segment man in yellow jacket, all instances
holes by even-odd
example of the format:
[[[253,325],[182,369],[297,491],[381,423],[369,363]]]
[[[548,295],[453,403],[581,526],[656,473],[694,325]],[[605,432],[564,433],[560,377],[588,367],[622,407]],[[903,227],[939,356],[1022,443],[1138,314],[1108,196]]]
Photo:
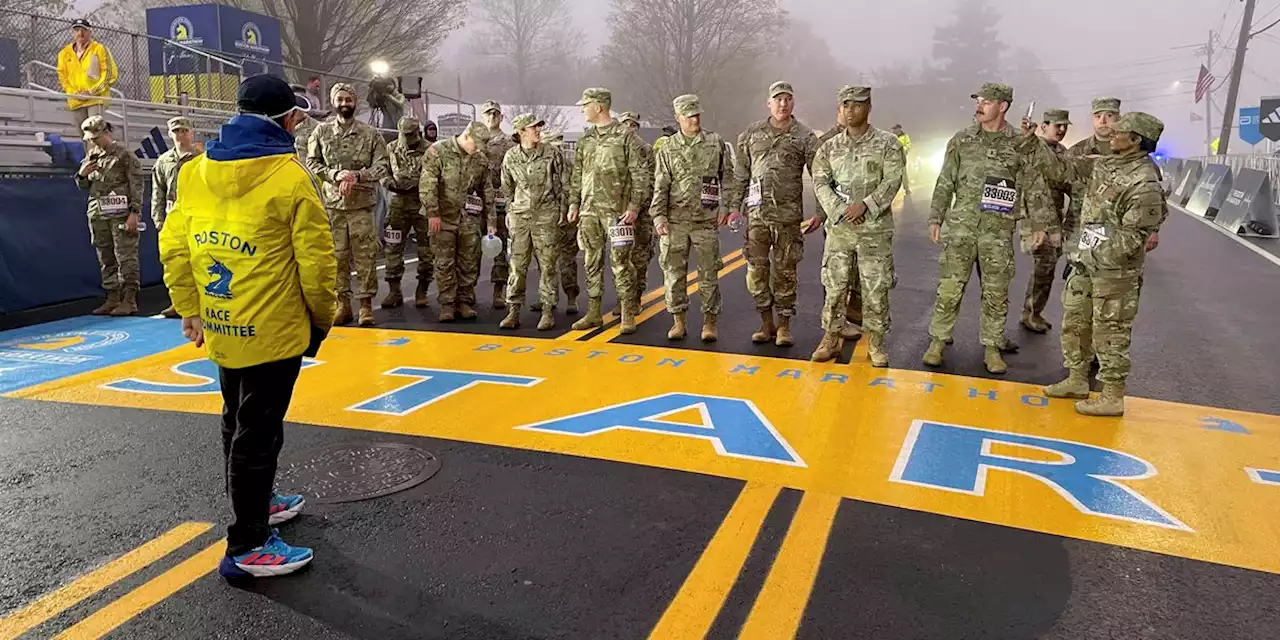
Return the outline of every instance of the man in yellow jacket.
[[[77,19],[72,24],[73,40],[59,52],[57,63],[57,72],[63,92],[72,96],[67,100],[68,108],[72,115],[72,123],[79,127],[89,116],[102,115],[111,89],[118,77],[117,66],[109,50],[101,43],[93,39],[90,24],[85,19]]]
[[[222,431],[228,488],[235,518],[227,530],[227,552],[218,569],[227,578],[276,576],[294,572],[312,560],[312,550],[285,544],[271,526],[294,517],[305,503],[302,496],[283,496],[273,491],[278,455],[283,443],[283,422],[304,355],[314,356],[334,320],[337,265],[328,220],[315,180],[296,158],[292,131],[304,117],[305,100],[298,99],[282,79],[262,74],[242,81],[237,93],[238,114],[221,127],[219,139],[208,144],[205,155],[191,160],[178,171],[178,197],[158,238],[166,282],[175,310],[183,317],[183,333],[199,347],[206,344],[209,357],[218,365],[224,405]]]

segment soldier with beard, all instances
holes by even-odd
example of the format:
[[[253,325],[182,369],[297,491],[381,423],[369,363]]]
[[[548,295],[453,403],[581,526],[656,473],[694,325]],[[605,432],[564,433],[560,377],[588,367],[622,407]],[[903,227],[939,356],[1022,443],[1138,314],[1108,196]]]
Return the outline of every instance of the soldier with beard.
[[[357,278],[356,297],[360,306],[358,322],[362,326],[373,326],[372,299],[377,290],[375,270],[378,242],[373,219],[378,182],[391,175],[386,143],[378,131],[366,123],[355,120],[356,90],[347,83],[337,83],[331,88],[330,97],[337,113],[335,118],[317,125],[308,142],[308,168],[323,184],[323,193],[330,220],[338,266],[337,290],[338,298],[334,324],[341,325],[351,321],[351,296],[350,263],[354,261]]]
[[[400,119],[397,126],[398,136],[389,146],[391,176],[383,180],[383,185],[390,193],[389,213],[384,231],[385,277],[389,290],[381,304],[382,308],[394,308],[404,303],[401,285],[404,269],[404,254],[409,234],[412,229],[417,249],[417,283],[413,306],[420,308],[428,306],[427,293],[433,271],[433,259],[430,248],[427,221],[421,210],[419,187],[423,156],[429,145],[422,137],[419,121],[410,115]]]

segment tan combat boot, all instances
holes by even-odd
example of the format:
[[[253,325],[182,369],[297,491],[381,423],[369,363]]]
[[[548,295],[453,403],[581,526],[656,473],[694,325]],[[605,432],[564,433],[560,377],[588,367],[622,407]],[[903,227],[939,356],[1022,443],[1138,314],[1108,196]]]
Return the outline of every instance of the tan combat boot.
[[[400,281],[387,281],[389,289],[388,293],[380,303],[380,308],[394,308],[399,307],[403,304],[404,300]]]
[[[600,298],[589,298],[588,303],[588,310],[585,316],[572,325],[572,329],[579,331],[601,327],[603,323],[601,312],[602,302]]]
[[[415,293],[414,306],[418,308],[426,308],[429,304],[428,293],[429,281],[418,280],[417,287]]]
[[[677,313],[673,313],[673,326],[668,332],[667,336],[669,340],[680,340],[686,337],[687,333],[684,311]]]
[[[1094,398],[1080,401],[1075,404],[1076,411],[1084,416],[1115,417],[1124,415],[1125,384],[1104,384],[1101,393]]]
[[[1002,374],[1007,372],[1008,368],[1002,357],[1000,348],[994,347],[985,347],[984,364],[987,371],[993,374]]]
[[[846,320],[844,326],[840,332],[841,337],[847,340],[852,340],[857,338],[862,335],[863,329],[860,325],[851,320]]]
[[[922,359],[923,364],[930,367],[940,367],[943,363],[943,354],[947,343],[945,341],[932,338],[929,346]]]
[[[535,301],[530,305],[531,310],[537,312],[541,312],[543,308],[540,299]]]
[[[717,316],[714,314],[704,314],[704,318],[701,336],[701,340],[707,343],[714,342],[718,339],[717,322]]]
[[[775,341],[775,346],[783,347],[792,346],[794,343],[793,337],[790,330],[791,316],[780,316],[778,321],[777,330],[777,335]]]
[[[371,327],[375,325],[372,307],[372,298],[365,298],[360,300],[360,304],[358,314],[358,325],[362,327]]]
[[[775,338],[776,332],[772,310],[770,309],[760,311],[762,322],[761,328],[751,336],[752,343],[761,344],[766,343],[771,341]]]
[[[1045,333],[1051,328],[1051,324],[1044,320],[1040,313],[1035,313],[1028,309],[1024,309],[1021,316],[1021,324],[1030,331],[1041,334]]]
[[[442,306],[439,314],[438,321],[442,323],[450,323],[454,322],[456,317],[454,306]]]
[[[879,333],[869,332],[868,353],[868,357],[873,367],[882,368],[887,367],[889,363],[887,354],[883,348],[884,335]]]
[[[111,312],[110,315],[118,317],[129,316],[136,314],[138,310],[136,300],[136,291],[130,290],[124,290],[121,297],[120,302]]]
[[[540,319],[536,330],[545,331],[552,329],[555,325],[553,311],[552,309],[544,308],[542,311]]]
[[[636,317],[638,310],[638,305],[633,301],[629,300],[622,303],[620,329],[620,334],[625,335],[633,334],[637,331]]]
[[[836,359],[840,354],[843,346],[840,332],[827,332],[811,356],[811,360],[815,362],[828,362]]]
[[[349,294],[340,294],[335,304],[336,308],[335,313],[334,325],[337,326],[345,325],[351,322],[352,316],[350,305],[350,298]]]
[[[120,297],[118,293],[114,292],[109,292],[105,301],[102,305],[91,311],[91,315],[97,315],[102,316],[109,315],[120,303]]]
[[[1054,398],[1088,399],[1090,394],[1090,389],[1087,371],[1073,371],[1068,371],[1068,377],[1061,381],[1044,387],[1043,392],[1047,397]]]
[[[1001,353],[1016,353],[1020,349],[1019,345],[1007,336],[1002,334],[1001,338],[1001,343],[998,348]]]
[[[467,320],[475,319],[478,315],[475,309],[468,303],[458,303],[457,308],[457,314],[460,319]]]
[[[519,316],[520,310],[518,306],[514,305],[508,305],[507,314],[499,324],[499,328],[502,329],[513,330],[519,328],[520,324]]]
[[[493,307],[498,310],[505,309],[507,306],[505,300],[505,284],[502,284],[494,284],[493,297]]]

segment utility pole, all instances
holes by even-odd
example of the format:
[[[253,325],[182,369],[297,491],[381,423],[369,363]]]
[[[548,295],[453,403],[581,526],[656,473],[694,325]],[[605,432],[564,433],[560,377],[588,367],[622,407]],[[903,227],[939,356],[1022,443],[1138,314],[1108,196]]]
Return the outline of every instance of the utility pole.
[[[1212,121],[1212,91],[1207,88],[1205,98],[1205,120],[1206,136],[1205,140],[1206,148],[1206,156],[1213,155],[1212,146],[1212,141],[1213,137],[1211,119]],[[1214,32],[1210,30],[1207,46],[1205,50],[1206,56],[1206,67],[1211,74],[1213,66],[1214,36]]]
[[[1248,42],[1251,35],[1256,0],[1246,0],[1231,74],[1227,100],[1224,110],[1220,137],[1219,154],[1227,155],[1233,128],[1233,124],[1238,118],[1236,111],[1236,105]]]

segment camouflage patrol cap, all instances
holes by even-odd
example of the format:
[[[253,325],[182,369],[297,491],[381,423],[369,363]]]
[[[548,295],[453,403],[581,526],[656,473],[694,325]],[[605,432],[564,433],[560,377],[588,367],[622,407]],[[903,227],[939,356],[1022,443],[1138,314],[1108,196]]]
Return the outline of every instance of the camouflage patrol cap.
[[[639,126],[640,122],[640,114],[633,111],[624,111],[618,115],[618,122],[630,122]]]
[[[512,122],[512,127],[518,131],[533,126],[544,126],[546,121],[530,113],[526,113],[516,116]]]
[[[421,133],[421,125],[418,119],[412,116],[402,116],[397,123],[397,131],[402,134],[417,133]]]
[[[980,98],[1008,102],[1012,102],[1014,93],[1012,87],[1001,83],[984,83],[980,89],[970,97],[975,99]]]
[[[496,111],[501,113],[501,106],[498,102],[490,100],[483,103],[480,110],[481,114],[487,114],[492,111]]]
[[[862,86],[852,86],[846,85],[839,90],[838,95],[838,101],[841,103],[853,101],[854,102],[869,102],[871,99],[871,88]]]
[[[769,89],[769,98],[772,99],[781,94],[784,93],[794,96],[794,91],[792,86],[789,82],[783,81],[777,81],[772,84]]]
[[[563,133],[556,132],[548,135],[543,138],[544,142],[554,145],[559,145],[563,143],[564,138]]]
[[[352,84],[343,82],[339,82],[332,85],[330,89],[330,100],[335,103],[339,93],[344,91],[350,93],[354,99],[358,100],[358,96]]]
[[[1107,112],[1107,111],[1119,113],[1121,106],[1121,99],[1110,97],[1100,97],[1092,100],[1092,113]]]
[[[194,129],[194,125],[191,119],[183,116],[180,116],[169,119],[167,122],[167,129],[170,131],[174,131],[180,129],[185,129],[190,130]]]
[[[592,87],[584,90],[581,99],[577,102],[577,106],[581,106],[593,103],[602,103],[611,104],[612,100],[611,90],[600,87]]]
[[[83,139],[87,141],[91,141],[96,139],[104,133],[111,130],[111,125],[101,116],[89,116],[81,125],[81,129],[83,133]]]
[[[673,101],[673,108],[675,113],[680,116],[689,117],[701,114],[700,100],[698,96],[694,94],[687,94],[676,97]],[[666,127],[662,130],[666,133]]]
[[[480,122],[472,121],[463,134],[481,143],[487,143],[491,136],[490,132],[487,126]]]
[[[1142,112],[1127,112],[1112,127],[1113,131],[1120,132],[1130,132],[1138,134],[1154,143],[1158,141],[1164,129],[1164,123],[1152,115]]]
[[[1043,122],[1055,125],[1059,124],[1068,125],[1072,124],[1069,119],[1069,111],[1061,109],[1047,109],[1044,113]]]

